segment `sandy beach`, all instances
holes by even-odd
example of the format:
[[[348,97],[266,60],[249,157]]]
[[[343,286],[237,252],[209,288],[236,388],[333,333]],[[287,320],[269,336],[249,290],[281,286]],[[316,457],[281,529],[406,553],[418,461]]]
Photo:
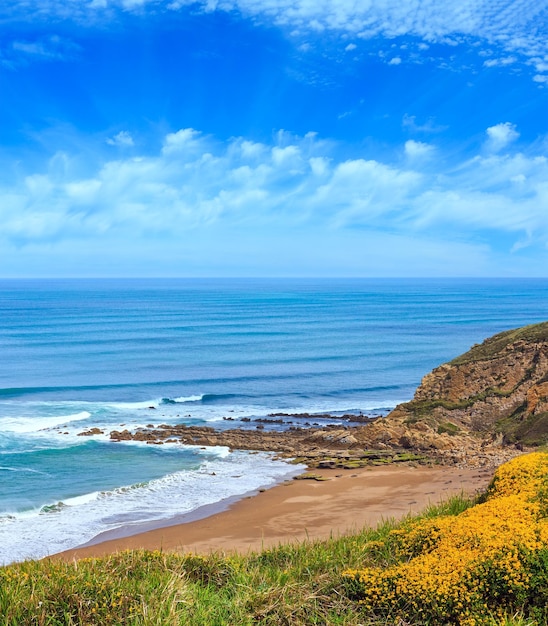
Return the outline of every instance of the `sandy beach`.
[[[157,549],[205,554],[211,551],[232,552],[250,552],[277,545],[282,542],[325,538],[339,535],[367,526],[373,526],[383,519],[400,518],[462,492],[469,494],[485,489],[493,474],[493,469],[465,469],[441,466],[433,467],[398,465],[384,467],[370,467],[354,470],[313,470],[327,480],[292,480],[233,503],[227,509],[200,519],[154,529],[131,536],[101,541],[101,537],[96,539],[97,543],[62,553],[60,557],[69,559],[105,555],[125,549]]]

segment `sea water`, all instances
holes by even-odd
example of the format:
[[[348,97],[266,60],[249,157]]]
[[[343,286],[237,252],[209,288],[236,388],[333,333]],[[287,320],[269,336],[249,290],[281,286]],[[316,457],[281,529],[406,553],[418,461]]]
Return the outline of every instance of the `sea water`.
[[[225,502],[290,477],[298,468],[264,453],[229,452],[227,448],[110,441],[109,432],[161,424],[180,424],[256,428],[256,421],[274,413],[330,413],[335,423],[345,413],[384,415],[397,404],[410,399],[424,374],[494,333],[548,319],[548,279],[426,280],[257,280],[145,280],[2,280],[0,288],[0,563],[46,556],[90,541],[104,533],[130,534],[154,524],[167,524],[207,505]],[[94,427],[101,433],[83,435]]]

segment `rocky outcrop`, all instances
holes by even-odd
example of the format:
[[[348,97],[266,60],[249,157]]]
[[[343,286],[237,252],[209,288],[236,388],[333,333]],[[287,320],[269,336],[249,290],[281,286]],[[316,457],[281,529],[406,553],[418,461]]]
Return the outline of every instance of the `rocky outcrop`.
[[[515,444],[533,446],[548,442],[548,322],[498,334],[475,346],[468,352],[435,369],[424,377],[411,402],[398,406],[386,419],[410,428],[412,441],[419,431],[452,437],[472,436],[486,446],[489,441],[503,445]],[[436,439],[434,443],[442,444],[443,440]]]

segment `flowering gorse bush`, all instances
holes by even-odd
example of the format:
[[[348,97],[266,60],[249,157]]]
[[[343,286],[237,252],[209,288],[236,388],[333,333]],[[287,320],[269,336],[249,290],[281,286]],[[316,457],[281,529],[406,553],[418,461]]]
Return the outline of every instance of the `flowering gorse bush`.
[[[545,498],[548,475],[548,453],[534,453],[519,457],[503,465],[498,469],[483,501],[456,516],[447,516],[410,522],[391,532],[385,543],[385,553],[390,553],[392,562],[382,569],[377,565],[344,572],[350,593],[370,612],[392,619],[410,620],[414,623],[474,625],[493,622],[493,618],[519,612],[542,623],[548,623],[548,523]],[[379,548],[376,544],[371,550],[378,552]]]

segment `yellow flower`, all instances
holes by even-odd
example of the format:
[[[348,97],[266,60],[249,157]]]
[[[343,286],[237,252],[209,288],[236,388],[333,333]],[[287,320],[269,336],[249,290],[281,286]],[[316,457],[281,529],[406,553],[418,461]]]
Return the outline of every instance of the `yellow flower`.
[[[548,521],[544,516],[544,493],[548,475],[548,453],[535,453],[516,458],[498,469],[489,488],[486,501],[471,508],[459,515],[420,520],[392,532],[388,540],[400,562],[386,569],[368,568],[347,571],[343,575],[359,583],[361,591],[361,603],[370,609],[392,614],[397,610],[407,612],[408,616],[427,613],[440,623],[447,621],[464,626],[480,624],[488,611],[502,611],[505,605],[511,606],[520,591],[525,589],[529,581],[529,573],[524,564],[524,555],[533,553],[548,546]]]

